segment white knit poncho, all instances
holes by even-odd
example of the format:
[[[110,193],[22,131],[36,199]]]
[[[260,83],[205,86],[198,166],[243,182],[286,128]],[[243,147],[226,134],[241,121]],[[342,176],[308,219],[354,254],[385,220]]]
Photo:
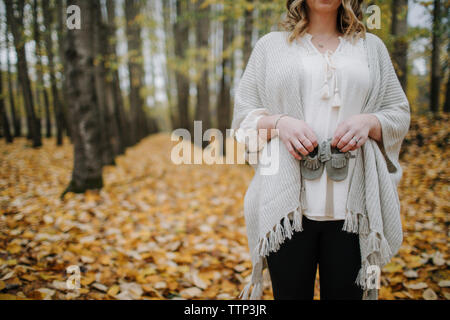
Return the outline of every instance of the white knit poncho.
[[[362,112],[374,114],[380,121],[382,129],[382,144],[370,138],[361,148],[356,150],[355,168],[351,177],[346,205],[348,210],[343,229],[348,232],[358,233],[361,252],[361,268],[355,282],[364,289],[363,299],[378,299],[378,291],[371,281],[375,279],[372,266],[384,267],[398,251],[403,240],[399,201],[397,187],[402,175],[402,169],[399,163],[399,156],[401,145],[409,129],[410,119],[410,106],[394,70],[388,51],[382,40],[375,35],[367,33],[364,41],[370,73],[370,87]],[[258,163],[255,167],[255,174],[244,197],[244,211],[249,247],[252,260],[252,271],[251,280],[244,288],[240,296],[244,299],[260,299],[263,291],[263,270],[267,268],[267,256],[272,252],[277,251],[286,238],[291,238],[294,231],[302,232],[302,214],[306,206],[299,161],[292,156],[277,136],[268,142],[265,148],[278,150],[279,170],[274,174],[261,174],[261,167]],[[302,99],[303,86],[300,77],[302,70],[296,41],[289,45],[287,40],[289,33],[285,31],[277,31],[266,34],[257,41],[236,91],[232,129],[237,130],[241,122],[249,112],[257,108],[267,108],[272,114],[283,113],[299,119],[304,119]]]

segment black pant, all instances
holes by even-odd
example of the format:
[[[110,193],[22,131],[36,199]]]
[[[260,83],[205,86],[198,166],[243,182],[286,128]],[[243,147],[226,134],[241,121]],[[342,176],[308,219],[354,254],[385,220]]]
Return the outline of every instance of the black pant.
[[[361,300],[363,291],[354,283],[361,265],[361,259],[358,235],[342,231],[344,221],[315,221],[303,217],[303,232],[295,232],[290,240],[286,238],[278,251],[270,253],[267,257],[267,262],[275,300],[312,300],[314,296],[314,289],[317,265],[319,265],[320,293],[321,300],[333,300],[340,299]]]

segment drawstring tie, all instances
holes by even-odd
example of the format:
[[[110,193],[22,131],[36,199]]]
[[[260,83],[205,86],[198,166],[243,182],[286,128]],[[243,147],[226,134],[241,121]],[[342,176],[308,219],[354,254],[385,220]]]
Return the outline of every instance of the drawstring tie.
[[[337,79],[336,67],[331,59],[331,51],[327,50],[328,51],[324,54],[325,62],[326,60],[325,71],[325,75],[324,84],[322,90],[321,99],[326,100],[330,98],[329,90],[329,86],[328,82],[330,78],[334,75],[335,85],[334,94],[332,104],[333,107],[340,107],[341,105],[341,99],[338,86]]]

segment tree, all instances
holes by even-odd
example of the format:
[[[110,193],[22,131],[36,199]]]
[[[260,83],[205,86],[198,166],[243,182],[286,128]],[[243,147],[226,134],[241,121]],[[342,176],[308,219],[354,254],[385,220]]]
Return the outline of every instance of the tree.
[[[450,111],[450,40],[447,44],[447,59],[446,63],[447,75],[446,94],[444,106],[443,111],[447,113],[449,113]],[[448,25],[447,28],[449,28]]]
[[[208,84],[209,76],[208,68],[209,44],[210,21],[209,17],[210,5],[204,2],[198,1],[196,4],[196,12],[201,16],[196,19],[196,38],[198,54],[197,64],[198,64],[197,72],[201,75],[197,81],[197,104],[196,108],[195,119],[202,122],[202,129],[205,131],[211,127],[210,105],[209,82]],[[206,147],[210,143],[207,141],[203,141],[203,147]]]
[[[3,72],[1,66],[1,60],[0,62],[0,122],[2,129],[3,127],[3,132],[7,143],[12,143],[13,141],[13,137],[10,130],[10,126],[4,102],[3,85]]]
[[[441,77],[440,68],[440,53],[441,31],[441,5],[440,0],[434,0],[433,18],[432,35],[432,47],[431,66],[431,70],[430,74],[431,78],[430,87],[430,110],[434,113],[439,111],[439,103]]]
[[[188,7],[187,0],[176,0],[176,21],[174,25],[175,55],[177,62],[185,62],[186,56],[186,50],[188,46],[189,27],[186,16],[188,11]],[[189,92],[190,86],[188,76],[181,71],[178,66],[175,74],[177,90],[178,113],[179,121],[178,125],[180,128],[184,128],[191,131],[192,127],[190,122],[189,109]]]
[[[399,0],[397,1],[392,1],[392,18],[391,33],[394,37],[394,40],[392,56],[394,64],[396,68],[397,74],[404,91],[406,92],[407,88],[407,63],[408,41],[406,37],[407,35],[408,23],[407,25],[408,7],[408,0]]]
[[[58,47],[58,56],[60,60],[62,67],[61,78],[62,86],[62,96],[64,101],[68,102],[67,87],[67,77],[66,73],[67,67],[65,56],[65,51],[64,47],[66,43],[65,38],[67,28],[65,27],[65,23],[63,17],[66,17],[65,10],[65,0],[57,0],[56,3],[56,15],[57,25]],[[68,118],[68,112],[66,103],[60,100],[60,104],[62,107],[64,126],[63,126],[66,131],[67,136],[71,137],[71,123]]]
[[[166,0],[168,1],[163,1],[163,23],[165,38],[165,51],[166,61],[164,77],[165,83],[166,94],[168,102],[168,108],[169,118],[173,129],[178,127],[178,119],[174,107],[175,104],[172,92],[174,87],[175,87],[174,82],[172,70],[171,70],[169,61],[173,60],[173,38],[171,12],[172,14],[171,0]]]
[[[55,63],[54,59],[53,46],[52,31],[54,20],[54,7],[50,7],[50,1],[43,1],[42,4],[44,20],[44,24],[46,29],[45,34],[45,40],[47,51],[48,60],[48,64],[50,79],[53,101],[53,106],[56,120],[57,136],[57,145],[63,145],[64,116],[62,106],[60,100],[57,84],[55,70]]]
[[[449,113],[450,111],[450,72],[448,72],[447,80],[446,91],[446,95],[444,107],[443,111],[447,113]]]
[[[231,121],[231,95],[230,93],[233,76],[233,58],[229,47],[231,46],[234,36],[233,26],[234,24],[233,18],[229,16],[226,11],[231,8],[225,7],[225,17],[223,24],[223,36],[222,41],[223,53],[221,67],[222,65],[222,73],[221,77],[217,109],[218,123],[218,128],[226,138],[226,130],[229,126]],[[226,145],[224,142],[224,151],[226,154]],[[228,4],[231,6],[234,4],[230,3]]]
[[[112,93],[109,91],[113,89],[108,84],[106,80],[106,74],[105,59],[107,55],[107,45],[108,41],[106,31],[106,26],[104,25],[102,17],[101,4],[99,0],[92,0],[91,8],[94,10],[94,14],[97,18],[94,24],[94,39],[93,48],[94,52],[95,80],[100,120],[99,125],[101,129],[102,151],[102,155],[103,165],[115,165],[112,141],[117,142],[117,135],[116,124],[112,116]]]
[[[258,33],[259,37],[261,37],[269,32],[270,32],[272,26],[271,26],[273,11],[271,7],[270,8],[272,1],[268,0],[259,0],[258,3]]]
[[[131,129],[131,140],[134,145],[141,140],[145,135],[146,127],[145,114],[143,110],[144,101],[141,95],[141,90],[143,86],[143,72],[144,68],[143,63],[142,49],[141,30],[140,22],[138,20],[138,16],[142,6],[140,0],[125,0],[126,31],[128,43],[128,60],[129,82],[130,89],[129,94],[131,120],[132,124]]]
[[[46,137],[49,138],[51,137],[51,123],[50,110],[49,99],[47,91],[44,82],[42,59],[41,37],[40,32],[40,25],[38,19],[38,6],[39,8],[38,0],[33,0],[33,29],[35,45],[36,59],[37,84],[36,87],[36,100],[39,105],[44,105],[45,113],[45,119]]]
[[[69,0],[67,5],[78,5],[83,13],[82,28],[68,31],[66,36],[67,46],[66,52],[68,91],[68,105],[73,123],[72,132],[72,137],[74,145],[74,164],[71,182],[62,195],[63,196],[68,192],[82,193],[89,189],[97,189],[103,187],[102,168],[101,141],[99,122],[98,102],[95,83],[95,71],[92,44],[94,40],[93,36],[95,21],[98,17],[94,16],[93,1],[89,0]]]
[[[20,117],[16,113],[16,105],[14,95],[12,76],[10,56],[10,45],[8,27],[7,23],[5,29],[6,46],[7,68],[7,74],[8,92],[9,102],[13,128],[14,130],[14,137],[21,137],[21,124]]]
[[[254,22],[253,15],[253,4],[254,0],[247,0],[244,15],[244,47],[243,51],[244,57],[244,64],[246,65],[250,56],[252,49],[252,42],[253,26]]]
[[[119,142],[120,142],[118,155],[124,153],[126,148],[131,145],[129,133],[129,127],[127,115],[124,108],[122,92],[120,86],[120,81],[118,69],[118,61],[116,51],[116,41],[115,4],[115,0],[107,0],[106,3],[108,21],[107,19],[108,36],[109,40],[108,43],[108,61],[110,66],[109,71],[109,75],[111,79],[113,89],[114,109],[114,114],[116,118],[117,125],[117,129],[119,133]]]
[[[32,140],[32,145],[36,148],[42,146],[41,136],[35,113],[33,96],[31,86],[31,84],[28,73],[27,58],[25,47],[25,41],[23,29],[24,4],[24,0],[9,0],[5,2],[7,21],[14,38],[14,42],[17,58],[17,66],[19,79],[21,86],[27,117],[27,121],[29,132],[29,136]]]

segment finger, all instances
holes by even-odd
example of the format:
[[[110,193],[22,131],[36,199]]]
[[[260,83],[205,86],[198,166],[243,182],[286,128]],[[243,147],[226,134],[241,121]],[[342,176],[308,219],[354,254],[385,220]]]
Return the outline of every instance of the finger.
[[[341,137],[336,146],[338,149],[342,151],[343,148],[348,144],[355,134],[352,129],[351,131],[348,131]]]
[[[308,127],[305,133],[306,138],[311,142],[314,148],[318,146],[318,141],[316,136],[314,132],[309,128]]]
[[[358,142],[356,144],[356,140],[353,147],[348,150],[350,151],[354,151],[361,147],[364,143],[364,138],[361,137],[361,138],[356,137],[357,140],[358,138]]]
[[[293,146],[290,141],[287,141],[285,144],[289,152],[292,156],[298,160],[301,160],[302,159],[300,155],[298,154]]]
[[[355,145],[348,150],[350,151],[354,151],[358,149],[358,144],[360,141],[358,143],[354,144]]]
[[[305,135],[302,135],[298,138],[301,143],[308,152],[308,153],[314,151],[314,147],[315,148],[312,143]]]
[[[339,150],[342,152],[346,152],[354,149],[357,144],[356,140],[352,138],[348,143],[348,144],[344,146],[344,147]],[[358,139],[357,137],[356,139]]]
[[[309,154],[309,153],[302,144],[299,140],[294,138],[291,142],[294,148],[300,153],[305,156]]]
[[[348,130],[346,126],[342,124],[340,124],[336,129],[332,140],[331,142],[331,146],[334,147],[336,147],[339,142],[344,135],[345,135]]]
[[[364,137],[360,139],[355,147],[355,150],[361,147],[365,144],[368,139],[368,137]]]

